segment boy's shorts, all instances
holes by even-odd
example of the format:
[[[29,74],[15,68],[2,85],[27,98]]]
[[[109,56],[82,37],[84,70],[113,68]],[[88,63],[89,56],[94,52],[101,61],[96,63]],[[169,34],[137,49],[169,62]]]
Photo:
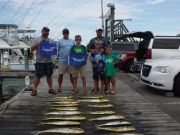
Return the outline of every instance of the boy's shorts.
[[[44,76],[50,77],[53,73],[53,66],[52,62],[42,63],[36,62],[35,67],[35,73],[36,77],[40,78]]]
[[[68,63],[59,63],[58,68],[58,72],[59,74],[63,74],[63,75],[67,73],[69,74],[73,74],[71,73],[72,71],[71,72],[72,68]]]
[[[105,73],[103,72],[93,72],[93,79],[98,81],[100,79],[102,81],[106,80],[105,79]]]
[[[78,77],[78,74],[79,72],[81,77],[85,77],[86,71],[86,65],[83,66],[77,67],[71,66],[72,76],[72,77],[76,78],[74,77]]]

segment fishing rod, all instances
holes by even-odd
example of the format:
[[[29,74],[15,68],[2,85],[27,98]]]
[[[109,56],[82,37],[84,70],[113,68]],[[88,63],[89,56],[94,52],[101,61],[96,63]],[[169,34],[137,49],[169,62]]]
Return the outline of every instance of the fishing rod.
[[[11,0],[7,0],[1,8],[0,11],[0,13],[4,10],[10,1]]]
[[[30,28],[40,14],[43,10],[45,7],[42,3],[42,6],[38,12],[34,17],[30,23],[29,23],[28,27]],[[44,0],[45,5],[47,1],[48,0]]]
[[[26,20],[25,19],[34,5],[35,5],[37,1],[35,0],[31,3],[31,4],[29,8],[27,10],[22,16],[22,17],[19,21],[20,23],[24,21],[22,20]]]
[[[24,0],[24,1],[14,13],[10,19],[11,19],[11,22],[14,22],[16,17],[19,13],[21,10],[22,9],[23,9],[28,0]],[[10,22],[10,21],[9,20],[9,22]]]
[[[6,7],[10,1],[11,0],[7,0],[1,8],[0,10],[0,14],[2,14],[3,11]],[[4,21],[3,19],[4,23],[6,23],[5,19]],[[2,15],[0,15],[4,17],[6,16]]]

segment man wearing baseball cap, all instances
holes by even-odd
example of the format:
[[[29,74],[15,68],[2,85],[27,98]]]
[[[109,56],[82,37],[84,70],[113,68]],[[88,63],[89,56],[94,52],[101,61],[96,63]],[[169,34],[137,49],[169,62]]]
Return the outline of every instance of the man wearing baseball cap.
[[[50,29],[47,27],[43,27],[41,31],[42,32],[41,36],[35,39],[31,47],[31,54],[34,51],[36,51],[36,58],[35,71],[35,75],[34,86],[32,91],[31,96],[36,96],[37,94],[37,88],[40,82],[40,80],[43,76],[47,76],[47,81],[49,89],[49,93],[52,94],[56,94],[56,93],[53,88],[52,80],[53,68],[52,60],[52,56],[44,56],[40,53],[41,49],[40,46],[42,42],[52,43],[53,42],[52,40],[48,38]]]
[[[93,52],[95,47],[95,45],[97,41],[100,45],[102,50],[106,49],[105,48],[110,46],[110,41],[106,38],[103,36],[103,29],[102,28],[98,28],[96,31],[96,37],[92,38],[89,42],[87,46],[87,48],[88,52],[94,53]],[[107,87],[105,83],[104,82],[105,88],[104,86],[106,92],[107,88]],[[99,88],[96,89],[99,90]],[[91,90],[94,91],[94,90],[95,89]]]
[[[70,76],[70,80],[73,85],[73,80],[71,72],[71,68],[69,64],[69,54],[71,47],[75,44],[74,40],[70,39],[69,36],[69,29],[65,28],[62,30],[63,38],[58,41],[58,53],[59,63],[58,70],[59,74],[58,81],[58,92],[61,92],[62,90],[62,86],[63,78],[64,74],[68,73]]]
[[[100,41],[101,42],[101,46],[102,48],[107,47],[109,47],[110,43],[108,39],[103,36],[103,29],[102,28],[98,28],[96,31],[96,37],[92,38],[88,44],[87,47],[87,48],[89,52],[91,48],[92,50],[95,46],[95,42],[97,41]]]

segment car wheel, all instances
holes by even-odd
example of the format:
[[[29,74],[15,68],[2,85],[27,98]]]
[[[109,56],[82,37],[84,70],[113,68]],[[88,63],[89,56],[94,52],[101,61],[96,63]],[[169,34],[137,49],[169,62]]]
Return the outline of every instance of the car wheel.
[[[125,67],[125,71],[128,72],[135,73],[137,70],[136,66],[135,66],[133,61],[131,60],[127,62]]]
[[[174,82],[173,90],[174,92],[175,97],[176,96],[180,96],[180,74],[178,74],[175,79]]]

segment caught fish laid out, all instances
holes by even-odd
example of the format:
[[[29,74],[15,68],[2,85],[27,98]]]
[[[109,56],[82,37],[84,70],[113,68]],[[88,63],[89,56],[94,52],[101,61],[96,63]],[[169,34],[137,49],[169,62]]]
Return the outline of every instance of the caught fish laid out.
[[[109,122],[104,124],[98,125],[99,127],[106,126],[118,126],[131,125],[131,123],[126,121],[116,121],[112,122]]]
[[[94,105],[88,105],[89,107],[100,108],[106,108],[113,107],[113,105],[111,104],[98,104]]]
[[[64,97],[56,97],[52,99],[73,99],[73,96],[68,96]]]
[[[45,113],[45,115],[78,115],[82,113],[78,111],[56,111],[58,112],[53,112]]]
[[[125,132],[136,131],[136,129],[134,127],[130,126],[122,126],[124,127],[121,126],[119,127],[97,127],[97,129],[105,130],[115,132]]]
[[[101,117],[90,119],[90,121],[100,121],[113,120],[121,120],[125,119],[125,117],[121,115],[111,115],[109,116]]]
[[[76,100],[69,98],[71,99],[66,98],[68,99],[55,99],[43,100],[46,102],[72,102]]]
[[[100,103],[109,102],[109,100],[107,99],[83,99],[81,100],[76,100],[79,102],[87,102],[96,103]]]
[[[79,105],[77,104],[50,104],[50,106],[55,107],[74,107]]]
[[[67,126],[80,125],[80,122],[72,121],[58,121],[48,122],[44,121],[46,122],[39,122],[38,125],[50,125],[63,126]]]
[[[63,117],[49,117],[42,120],[40,121],[48,121],[61,120],[72,120],[70,121],[78,120],[76,121],[84,120],[87,118],[83,116],[70,116],[66,117],[62,116]]]
[[[54,107],[49,109],[49,110],[53,110],[62,111],[77,111],[79,109],[76,107],[55,107],[57,108]]]
[[[113,111],[93,111],[95,112],[90,112],[87,114],[97,115],[102,114],[100,115],[111,114],[115,114],[115,112]]]
[[[78,102],[74,101],[61,101],[59,102],[51,102],[51,104],[56,104],[58,105],[61,104],[59,105],[64,104],[78,104]]]
[[[83,97],[80,98],[84,99],[101,99],[105,97],[102,96],[87,96]]]
[[[83,134],[85,131],[81,128],[53,128],[55,129],[51,129],[42,131],[38,131],[33,135],[38,135],[43,133],[47,133],[62,134]]]

